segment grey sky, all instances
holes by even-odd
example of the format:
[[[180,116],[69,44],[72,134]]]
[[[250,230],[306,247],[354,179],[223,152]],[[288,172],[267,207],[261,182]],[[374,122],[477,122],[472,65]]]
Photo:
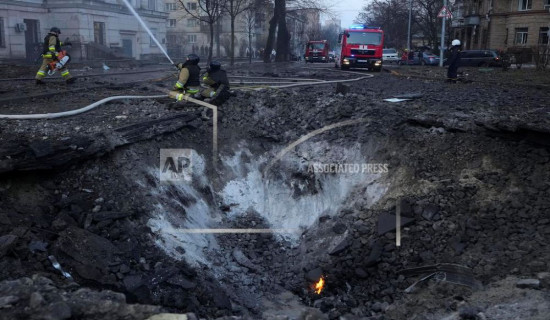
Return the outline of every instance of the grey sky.
[[[349,27],[367,1],[365,0],[342,0],[340,1],[335,1],[333,10],[336,14],[340,16],[342,29]]]

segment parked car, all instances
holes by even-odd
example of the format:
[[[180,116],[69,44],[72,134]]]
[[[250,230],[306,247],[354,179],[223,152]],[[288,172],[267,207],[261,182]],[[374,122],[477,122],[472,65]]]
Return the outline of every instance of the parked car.
[[[400,60],[398,64],[419,65],[439,65],[439,57],[434,54],[433,53],[424,51],[425,52],[413,52],[413,58],[412,60],[408,60],[408,62]]]
[[[502,67],[502,59],[498,53],[494,50],[463,50],[461,54],[460,66],[486,67]]]
[[[382,58],[384,62],[388,62],[390,63],[395,62],[399,62],[400,58],[399,58],[397,50],[393,48],[388,48],[390,49],[383,49],[383,53]]]
[[[328,62],[335,62],[335,57],[336,55],[334,51],[330,51],[329,54]]]

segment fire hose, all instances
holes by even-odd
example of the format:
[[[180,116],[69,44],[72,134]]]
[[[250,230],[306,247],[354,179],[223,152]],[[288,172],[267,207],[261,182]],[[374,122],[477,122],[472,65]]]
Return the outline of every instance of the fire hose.
[[[113,96],[101,100],[79,109],[64,112],[40,114],[14,115],[6,115],[0,114],[0,119],[20,120],[43,119],[51,119],[72,116],[84,113],[108,102],[116,100],[131,99],[150,99],[167,98],[166,94],[162,95],[144,96]],[[213,110],[213,163],[216,167],[217,153],[217,122],[218,114],[216,106],[184,95],[184,100]],[[367,74],[362,74],[363,76],[358,78],[341,80],[323,81],[305,82],[301,83],[287,84],[279,86],[266,86],[254,89],[255,90],[259,90],[267,88],[286,88],[310,85],[316,85],[357,81],[373,77],[373,75]],[[156,87],[156,89],[164,92],[168,90]],[[303,80],[301,79],[292,79],[295,80]],[[288,79],[280,79],[282,80],[289,80]]]

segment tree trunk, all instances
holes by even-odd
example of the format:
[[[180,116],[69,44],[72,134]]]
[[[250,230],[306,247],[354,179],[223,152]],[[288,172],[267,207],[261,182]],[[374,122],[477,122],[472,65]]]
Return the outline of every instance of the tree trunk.
[[[234,44],[235,38],[235,16],[231,16],[231,44],[230,61],[230,65],[232,66],[234,65],[235,51],[235,42]],[[230,9],[233,10],[232,8]],[[231,5],[232,6],[232,2]]]
[[[249,28],[249,32],[248,36],[249,40],[249,64],[253,63],[252,62],[252,58],[253,54],[252,49],[252,32],[251,28]]]
[[[216,36],[216,49],[217,55],[215,56],[219,59],[221,58],[220,41],[221,25],[221,21],[220,23],[221,18],[218,18],[217,22],[217,26],[216,31],[217,29]]]
[[[209,65],[212,60],[213,51],[214,33],[214,24],[212,21],[210,24],[209,22],[210,32],[210,43],[208,55],[208,59],[207,64]]]
[[[270,61],[270,57],[275,37],[275,33],[277,25],[277,10],[274,10],[274,15],[270,21],[269,34],[268,32],[267,42],[265,47],[263,59],[265,63],[269,63]]]
[[[277,11],[278,29],[277,35],[276,58],[276,62],[289,61],[289,55],[290,51],[289,44],[290,36],[286,24],[286,0],[275,0],[275,6]]]

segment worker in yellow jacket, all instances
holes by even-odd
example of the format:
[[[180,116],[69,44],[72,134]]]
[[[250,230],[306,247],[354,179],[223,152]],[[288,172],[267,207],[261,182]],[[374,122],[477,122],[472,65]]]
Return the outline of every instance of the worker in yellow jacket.
[[[61,33],[60,29],[56,27],[52,27],[49,33],[44,39],[44,44],[42,57],[43,59],[42,64],[36,75],[36,84],[44,84],[43,80],[46,76],[49,69],[49,65],[53,62],[57,61],[56,64],[56,68],[60,71],[62,76],[65,80],[67,84],[73,83],[76,79],[72,77],[68,70],[65,66],[63,62],[59,60],[59,55],[60,57],[62,43],[59,39],[59,36]]]
[[[200,92],[200,68],[198,65],[200,58],[195,54],[189,54],[187,58],[185,63],[180,63],[175,66],[180,70],[178,80],[175,84],[172,91],[171,90],[169,96],[176,99],[176,101],[180,101],[184,100],[184,95],[191,96]]]

